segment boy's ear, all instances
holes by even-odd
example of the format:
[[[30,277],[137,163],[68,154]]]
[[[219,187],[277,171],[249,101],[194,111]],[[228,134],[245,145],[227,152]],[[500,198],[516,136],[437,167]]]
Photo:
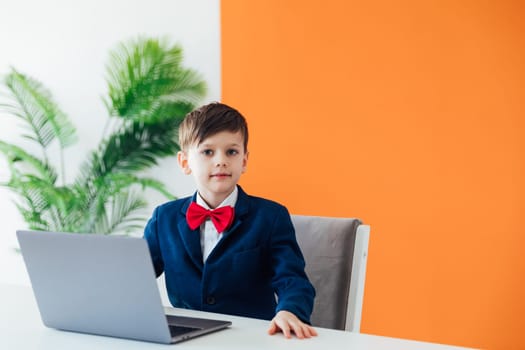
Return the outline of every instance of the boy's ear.
[[[188,159],[187,154],[183,151],[179,151],[177,154],[177,160],[180,167],[185,175],[187,175],[191,174],[191,170],[188,163]]]
[[[244,155],[243,162],[242,173],[245,173],[247,168],[248,159],[249,155],[249,152],[246,152]]]

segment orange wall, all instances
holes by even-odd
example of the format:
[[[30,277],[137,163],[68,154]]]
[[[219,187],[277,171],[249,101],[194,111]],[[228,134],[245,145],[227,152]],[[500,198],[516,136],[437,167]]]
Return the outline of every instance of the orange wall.
[[[266,0],[262,1],[222,0],[223,101],[239,108],[248,119],[251,131],[249,168],[241,183],[249,192],[280,201],[297,214],[359,217],[372,226],[362,327],[362,332],[491,349],[525,349],[523,322],[525,311],[525,204],[525,25],[522,1],[407,0],[333,1]]]

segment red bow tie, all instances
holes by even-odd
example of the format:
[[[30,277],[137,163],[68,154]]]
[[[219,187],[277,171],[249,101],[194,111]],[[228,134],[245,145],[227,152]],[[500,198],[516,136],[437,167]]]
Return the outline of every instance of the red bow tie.
[[[234,208],[230,206],[226,206],[218,208],[213,210],[209,210],[199,205],[195,202],[192,202],[188,208],[186,215],[186,218],[189,226],[193,231],[197,228],[209,217],[212,221],[219,234],[227,229],[233,221],[234,215]]]

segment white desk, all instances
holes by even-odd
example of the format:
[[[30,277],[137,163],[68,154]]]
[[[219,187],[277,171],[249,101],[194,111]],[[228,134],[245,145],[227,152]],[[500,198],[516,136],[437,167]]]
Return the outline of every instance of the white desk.
[[[211,317],[231,320],[233,324],[231,328],[174,345],[166,345],[62,331],[47,328],[42,324],[32,291],[29,287],[4,285],[0,284],[0,349],[18,350],[31,349],[56,350],[109,349],[116,350],[123,349],[127,350],[140,349],[166,349],[171,346],[175,349],[237,349],[241,350],[252,349],[270,349],[275,350],[284,349],[288,350],[299,349],[305,350],[312,349],[347,349],[358,350],[362,349],[379,350],[388,349],[417,350],[441,350],[462,349],[457,347],[377,336],[324,329],[317,329],[319,336],[307,340],[291,339],[285,339],[281,334],[270,336],[265,333],[269,322],[260,320],[177,309],[167,309],[171,312],[186,315],[202,317]]]

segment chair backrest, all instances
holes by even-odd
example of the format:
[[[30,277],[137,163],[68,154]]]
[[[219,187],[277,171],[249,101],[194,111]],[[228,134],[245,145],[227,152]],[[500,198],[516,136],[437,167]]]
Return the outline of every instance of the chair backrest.
[[[361,314],[362,310],[370,227],[361,223],[360,219],[350,218],[338,218],[292,215],[292,219],[296,232],[297,240],[303,253],[306,263],[306,272],[316,291],[316,297],[311,320],[313,326],[357,332],[360,331]]]

